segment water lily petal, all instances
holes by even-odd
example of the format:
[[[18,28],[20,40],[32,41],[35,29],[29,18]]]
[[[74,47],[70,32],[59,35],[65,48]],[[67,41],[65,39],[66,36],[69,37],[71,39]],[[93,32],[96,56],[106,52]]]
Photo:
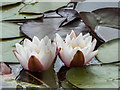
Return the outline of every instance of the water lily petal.
[[[92,36],[88,36],[85,40],[86,45],[89,45],[90,44],[92,40]]]
[[[77,43],[78,41],[78,45],[82,47],[85,47],[85,43],[81,32],[77,37],[76,40]]]
[[[64,43],[63,44],[63,40],[60,35],[56,33],[56,37],[55,41],[57,41],[57,44],[60,49]]]
[[[16,49],[18,53],[19,54],[25,59],[27,59],[25,51],[23,47],[23,46],[18,43],[16,43]]]
[[[70,34],[70,37],[72,41],[72,38],[76,38],[77,34],[72,30]]]
[[[48,36],[45,36],[43,39],[46,46],[49,40]]]
[[[66,65],[67,66],[69,67],[70,65],[70,61],[71,63],[73,56],[72,58],[73,53],[72,55],[72,49],[73,51],[72,47],[68,46],[63,46],[65,47],[61,50],[60,51],[59,58],[60,56],[60,58]]]
[[[88,33],[84,35],[83,38],[85,39],[91,35]]]
[[[92,47],[91,51],[93,51],[96,45],[97,41],[95,38],[92,43],[92,45],[91,49]]]
[[[94,56],[98,54],[98,50],[97,50],[92,52],[87,56],[85,58],[85,65],[90,61],[91,61],[93,57],[96,57]]]
[[[15,50],[13,50],[14,53],[16,57],[22,66],[23,67],[27,70],[28,70],[28,60],[23,57],[21,57],[21,55]]]
[[[34,36],[32,41],[35,45],[39,45],[40,40],[35,36]]]
[[[68,45],[69,44],[71,40],[70,35],[67,34],[66,39],[65,37],[65,41]]]
[[[50,67],[53,62],[55,58],[55,56],[53,56],[53,54],[50,52],[41,52],[40,55],[37,55],[38,58],[42,65],[43,65],[44,69],[45,70],[46,70]],[[55,51],[54,55],[55,53],[56,53]]]

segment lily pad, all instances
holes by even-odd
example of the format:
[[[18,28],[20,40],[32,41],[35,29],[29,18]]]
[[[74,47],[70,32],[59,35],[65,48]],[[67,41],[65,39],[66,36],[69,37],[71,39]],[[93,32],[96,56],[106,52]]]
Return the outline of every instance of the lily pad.
[[[75,20],[76,19],[80,19],[80,15],[79,14],[76,10],[72,9],[61,9],[63,8],[59,9],[58,8],[57,12],[59,15],[66,18],[63,22],[63,24],[62,22],[60,26],[64,26],[69,23]]]
[[[5,1],[1,2],[0,3],[0,7],[8,6],[18,4],[22,2],[22,0],[17,0],[17,2],[3,2]]]
[[[27,19],[25,20],[30,19],[32,19],[41,17],[43,15],[38,15],[24,14],[19,14],[19,10],[23,7],[24,7],[24,4],[20,3],[22,4],[17,4],[13,6],[5,7],[4,7],[1,9],[0,10],[2,13],[2,18],[0,18],[0,20],[10,20],[23,19]]]
[[[46,12],[50,10],[52,11],[53,10],[57,10],[55,9],[59,8],[63,6],[65,6],[69,3],[67,2],[36,2],[38,3],[26,5],[25,7],[20,10],[20,13],[40,13],[38,14]]]
[[[73,30],[78,34],[81,32],[85,33],[84,34],[89,32],[90,30],[87,28],[86,28],[84,23],[79,20],[75,20],[77,21],[70,23],[72,24],[69,24],[64,27],[59,27],[62,22],[63,21],[67,18],[45,18],[44,17],[43,22],[40,22],[35,20],[28,22],[24,23],[21,27],[20,30],[21,28],[21,32],[22,32],[26,35],[32,39],[34,35],[35,36],[36,36],[40,39],[46,36],[46,35],[53,40],[55,36],[55,33],[57,33],[61,35],[63,39],[65,38],[67,34],[71,32],[71,30]]]
[[[89,66],[83,67],[73,68],[68,71],[66,75],[66,78],[70,83],[79,88],[109,88],[107,87],[112,88],[117,88],[119,87],[118,80],[119,76],[118,78],[119,67],[118,66],[110,65],[104,65],[100,66],[96,65],[98,66]]]
[[[15,44],[20,42],[23,38],[18,38],[20,39],[8,40],[4,41],[0,41],[0,49],[1,47],[0,52],[1,52],[0,57],[0,62],[8,62],[11,63],[9,62],[14,63],[18,63],[18,61],[14,55],[12,51],[13,50],[17,49],[15,48]]]
[[[119,55],[120,49],[119,51],[120,39],[115,39],[110,41],[109,41],[102,45],[98,48],[99,51],[97,55],[97,59],[104,63],[107,63],[116,62],[120,61],[119,58],[120,58]]]
[[[98,9],[103,8],[111,7],[115,8],[113,7],[118,7],[118,3],[119,4],[117,1],[113,2],[106,2],[108,1],[105,2],[104,0],[98,1],[92,1],[86,0],[83,2],[78,2],[75,9],[77,12],[91,12]]]
[[[76,88],[74,87],[68,82],[66,81],[68,80],[64,80],[64,82],[63,80],[61,84],[63,88],[68,88],[70,90],[74,90]]]
[[[104,26],[109,27],[114,29],[114,28],[119,30],[120,29],[120,25],[118,24],[119,20],[118,18],[120,18],[119,16],[119,12],[120,8],[101,8],[103,9],[98,9],[94,11],[90,12],[80,12],[80,15],[82,19],[88,27],[89,27],[96,37],[99,37],[100,40],[101,38],[97,35],[95,31],[95,27],[99,25],[102,26]]]
[[[57,32],[59,25],[62,19],[63,20],[65,19],[63,18],[53,18],[49,19],[44,19],[43,22],[39,22],[33,21],[25,23],[21,26],[21,32],[22,32],[29,37],[32,38],[35,36],[36,36],[40,39],[44,37],[46,35],[47,35],[51,38],[53,39],[54,38],[53,33],[56,32]]]
[[[120,38],[119,34],[120,32],[120,30],[115,28],[108,27],[104,26],[96,26],[95,29],[96,34],[106,42],[117,38]]]
[[[2,28],[1,32],[2,30],[2,34],[0,35],[0,39],[6,39],[4,38],[8,39],[6,38],[12,38],[24,36],[25,35],[21,33],[19,29],[20,25],[12,23],[1,22],[0,25]]]

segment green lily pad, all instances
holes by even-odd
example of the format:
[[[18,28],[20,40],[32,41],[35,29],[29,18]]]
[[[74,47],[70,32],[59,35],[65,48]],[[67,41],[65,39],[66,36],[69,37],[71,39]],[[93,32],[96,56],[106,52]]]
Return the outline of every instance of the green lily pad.
[[[5,1],[1,2],[0,3],[0,7],[2,7],[12,5],[18,4],[23,0],[17,0],[17,2],[3,2]]]
[[[1,22],[0,25],[1,27],[2,25],[2,34],[0,34],[0,38],[7,38],[5,39],[9,38],[12,38],[24,36],[24,34],[20,33],[19,26],[20,28],[20,25],[12,23]]]
[[[64,82],[63,80],[61,84],[63,88],[70,88],[68,89],[72,90],[76,87],[74,87],[68,82],[66,81],[68,80],[64,80]]]
[[[120,50],[119,49],[120,39],[115,39],[110,41],[109,41],[102,45],[98,48],[99,51],[97,55],[97,59],[104,63],[107,63],[116,62],[120,61],[119,58],[120,58],[119,55]]]
[[[22,4],[17,4],[13,6],[5,7],[4,7],[1,9],[0,10],[2,13],[2,18],[1,16],[0,20],[10,20],[13,19],[11,20],[22,19],[26,19],[24,20],[28,19],[32,19],[41,17],[43,15],[38,15],[24,14],[19,14],[19,10],[23,7],[24,7],[24,4],[20,3]]]
[[[13,50],[16,50],[15,45],[15,44],[20,42],[23,38],[19,38],[19,39],[10,40],[4,41],[0,41],[0,53],[1,51],[0,58],[0,62],[9,62],[10,64],[10,62],[14,63],[18,63],[18,61],[13,53],[12,49]]]
[[[38,2],[34,4],[29,4],[25,6],[25,7],[20,10],[21,13],[42,13],[46,12],[50,10],[55,10],[63,6],[65,6],[69,3],[67,2]]]
[[[107,87],[112,88],[117,88],[119,87],[118,82],[118,80],[119,76],[118,78],[119,67],[118,66],[110,65],[104,65],[100,66],[96,65],[98,66],[89,66],[83,67],[73,68],[68,71],[66,75],[66,78],[70,83],[79,88],[109,88]]]

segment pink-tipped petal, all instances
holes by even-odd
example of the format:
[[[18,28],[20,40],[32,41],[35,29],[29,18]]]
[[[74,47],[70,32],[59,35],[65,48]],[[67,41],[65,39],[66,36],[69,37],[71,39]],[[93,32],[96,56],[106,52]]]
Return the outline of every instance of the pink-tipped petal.
[[[11,74],[12,72],[10,68],[4,63],[0,63],[0,74]]]
[[[16,57],[24,69],[28,70],[28,60],[27,60],[19,55],[17,51],[15,50],[13,50],[13,52]]]
[[[83,53],[79,50],[78,50],[74,56],[74,57],[70,64],[70,67],[78,67],[83,66],[85,61]]]
[[[76,32],[75,32],[72,30],[70,34],[70,38],[73,39],[71,38],[76,38],[77,36]]]
[[[63,51],[61,48],[59,56],[61,60],[65,63],[65,65],[69,67],[70,65],[70,63],[73,57],[72,56],[71,50],[72,51],[70,47],[68,46],[65,47],[65,45]]]
[[[91,52],[86,58],[84,65],[85,65],[91,61],[98,53],[98,50]]]
[[[31,56],[28,62],[28,67],[30,71],[38,72],[39,71],[43,71],[44,70],[43,66],[39,60],[34,56]]]

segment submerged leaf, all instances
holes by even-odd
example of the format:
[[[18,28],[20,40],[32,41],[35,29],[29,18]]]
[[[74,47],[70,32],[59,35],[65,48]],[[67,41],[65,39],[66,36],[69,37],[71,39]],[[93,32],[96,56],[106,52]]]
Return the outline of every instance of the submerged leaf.
[[[73,68],[68,71],[66,75],[66,78],[70,83],[79,88],[109,88],[107,87],[112,88],[117,88],[119,87],[118,82],[117,78],[118,79],[119,78],[118,74],[119,70],[118,72],[119,67],[118,66],[110,65],[105,65],[101,66],[97,65],[98,66],[89,66],[78,68]]]
[[[56,78],[55,73],[52,67],[49,69],[49,70],[41,72],[27,72],[29,71],[22,70],[20,74],[17,78],[17,80],[25,82],[34,84],[39,85],[44,85],[45,87],[49,87],[48,86],[52,88],[57,88],[58,87],[56,83],[57,83],[56,80],[55,76]]]
[[[120,39],[115,39],[110,41],[109,41],[102,45],[98,48],[99,51],[97,55],[97,59],[104,63],[107,63],[116,62],[120,61],[119,58],[120,58],[119,55],[120,50],[119,49]]]

